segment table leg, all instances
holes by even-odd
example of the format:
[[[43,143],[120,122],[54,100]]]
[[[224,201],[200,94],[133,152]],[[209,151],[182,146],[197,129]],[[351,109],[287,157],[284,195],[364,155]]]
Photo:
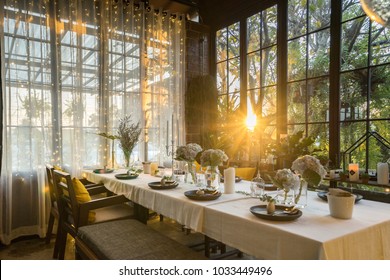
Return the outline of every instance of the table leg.
[[[136,219],[145,224],[147,224],[147,222],[149,218],[149,209],[144,207],[145,206],[140,205],[136,203],[134,203],[134,214]]]

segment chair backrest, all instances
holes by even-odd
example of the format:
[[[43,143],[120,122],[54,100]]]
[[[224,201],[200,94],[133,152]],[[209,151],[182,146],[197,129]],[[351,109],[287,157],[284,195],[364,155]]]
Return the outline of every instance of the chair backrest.
[[[65,226],[68,232],[75,237],[77,232],[79,217],[79,210],[78,204],[71,177],[69,173],[64,172],[56,170],[53,170],[53,181],[58,200],[58,206],[60,214],[60,219],[63,226]]]
[[[57,209],[57,200],[56,191],[54,186],[53,177],[53,172],[54,168],[52,165],[46,164],[46,170],[48,183],[49,187],[49,191],[51,203],[51,207],[56,207]]]
[[[249,181],[253,179],[256,171],[256,168],[254,167],[236,167],[235,170],[235,175],[242,178],[243,180],[247,180]]]

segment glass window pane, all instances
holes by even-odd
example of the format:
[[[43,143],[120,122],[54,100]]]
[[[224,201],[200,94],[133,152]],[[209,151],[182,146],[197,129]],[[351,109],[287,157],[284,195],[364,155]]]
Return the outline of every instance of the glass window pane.
[[[305,133],[302,135],[305,135],[306,128],[305,125],[288,125],[287,127],[288,131],[288,135],[292,135],[297,133],[298,132],[302,131]]]
[[[309,36],[308,48],[309,56],[308,54],[309,62],[308,60],[309,65],[308,74],[309,77],[315,77],[328,74],[329,72],[329,67],[330,61],[329,57],[330,49],[330,31],[331,30],[327,29],[322,31],[314,33]]]
[[[227,59],[227,28],[223,28],[225,29],[218,30],[216,34],[216,50],[217,62],[223,61]]]
[[[248,86],[247,84],[248,89],[259,88],[260,86],[260,75],[261,71],[260,58],[260,52],[256,52],[247,56],[247,68],[248,66],[247,73],[247,80]]]
[[[345,122],[340,124],[340,151],[343,152],[349,148],[361,137],[366,133],[366,126],[365,122]],[[363,144],[351,154],[351,162],[358,163],[360,168],[364,168],[365,164],[366,145]],[[348,159],[347,162],[348,164]]]
[[[233,59],[229,60],[229,64],[228,81],[228,92],[232,92],[239,91],[240,89],[240,61],[238,57],[237,59]]]
[[[316,153],[316,157],[320,159],[323,157],[328,158],[329,154],[329,125],[327,124],[309,124],[308,127],[308,136],[313,137],[314,141],[313,145],[316,150],[320,150]]]
[[[344,21],[355,18],[356,17],[361,16],[365,14],[363,10],[361,5],[360,0],[343,0],[342,7],[342,21]]]
[[[262,67],[263,71],[262,86],[274,85],[277,81],[277,48],[275,45],[274,47],[268,48],[263,50],[262,55]]]
[[[390,28],[384,28],[380,25],[374,22],[372,22],[372,33],[371,38],[372,36],[371,49],[371,60],[370,64],[373,65],[388,63],[390,62]]]
[[[239,109],[240,101],[240,93],[238,92],[233,92],[235,93],[230,93],[228,96],[228,107],[230,111],[235,111]]]
[[[288,105],[288,124],[301,123],[305,123],[305,119],[306,89],[306,83],[304,82],[300,82],[296,83],[292,83],[288,85],[287,103]]]
[[[370,110],[370,119],[381,118],[390,118],[390,90],[389,92],[390,86],[390,65],[385,66],[376,67],[372,69],[371,80]]]
[[[228,88],[227,79],[227,63],[225,62],[221,62],[216,65],[217,71],[217,88],[220,94],[225,93],[227,93]]]
[[[276,5],[262,12],[262,46],[263,48],[277,43],[277,7]]]
[[[227,95],[220,95],[218,98],[218,109],[220,117],[223,119],[226,117],[228,100]]]
[[[329,79],[314,79],[308,81],[307,91],[308,109],[308,122],[324,122],[329,121],[328,113],[329,111]]]
[[[331,0],[309,0],[309,32],[326,27],[330,25],[331,5]]]
[[[247,19],[247,35],[248,33],[247,40],[247,53],[260,49],[260,32],[261,18],[260,14],[255,14]]]
[[[268,87],[263,89],[264,101],[263,99],[262,110],[262,116],[264,117],[268,117],[273,116],[273,118],[270,118],[268,123],[266,125],[272,124],[276,124],[276,114],[277,106],[276,99],[277,101],[276,94],[276,86],[271,86],[273,87]]]
[[[302,37],[288,42],[288,81],[292,81],[301,79],[305,78],[306,74],[306,41],[305,37]]]
[[[358,18],[360,19],[353,20],[343,24],[342,27],[342,59],[341,70],[347,70],[354,69],[367,66],[368,62],[368,48],[369,26],[369,18]]]
[[[289,0],[288,3],[288,39],[292,38],[305,34],[307,31],[306,21],[307,15],[307,11],[306,7],[307,3],[307,0]]]
[[[370,157],[369,164],[369,168],[376,169],[376,166],[378,162],[387,162],[390,157],[390,150],[385,147],[377,141],[373,139],[374,140],[370,140],[370,151],[369,153]],[[390,139],[390,121],[386,120],[382,121],[374,121],[370,122],[370,130],[372,131],[376,131],[379,135],[388,140]]]
[[[366,118],[367,114],[367,87],[365,86],[367,79],[367,70],[362,70],[360,71],[355,71],[342,74],[340,78],[340,97],[341,101],[340,114],[340,121],[351,120],[357,120]]]
[[[229,58],[233,58],[239,56],[240,54],[240,26],[239,22],[229,26],[228,29],[228,56]]]

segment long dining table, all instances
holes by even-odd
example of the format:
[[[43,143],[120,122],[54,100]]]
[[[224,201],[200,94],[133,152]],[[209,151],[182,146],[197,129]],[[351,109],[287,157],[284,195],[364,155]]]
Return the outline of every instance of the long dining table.
[[[247,195],[250,191],[250,182],[244,180],[235,184],[235,193],[229,194],[223,194],[223,183],[221,189],[222,195],[216,200],[204,201],[192,200],[185,196],[183,192],[198,189],[194,184],[180,183],[176,188],[163,190],[156,190],[149,187],[148,183],[155,182],[161,179],[147,174],[140,174],[138,178],[130,180],[116,179],[115,174],[124,173],[125,169],[106,174],[98,174],[90,170],[84,170],[83,175],[89,180],[97,183],[101,182],[113,193],[122,194],[137,205],[156,212],[170,218],[191,229],[255,257],[261,259],[283,260],[290,259],[324,259],[375,260],[390,259],[390,204],[372,201],[363,199],[355,204],[352,219],[338,219],[330,216],[329,209],[327,202],[318,197],[315,191],[308,191],[308,205],[302,210],[302,216],[292,221],[274,221],[262,219],[252,214],[249,209],[253,206],[265,204],[258,199]]]

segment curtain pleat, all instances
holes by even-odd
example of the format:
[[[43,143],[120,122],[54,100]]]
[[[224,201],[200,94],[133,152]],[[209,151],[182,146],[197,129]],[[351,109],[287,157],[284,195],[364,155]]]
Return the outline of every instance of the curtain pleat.
[[[36,234],[43,238],[45,234],[49,208],[49,199],[45,173],[45,163],[61,165],[75,177],[79,177],[83,168],[93,168],[113,165],[117,168],[124,164],[124,158],[118,142],[96,135],[101,132],[115,134],[120,119],[131,114],[133,122],[140,122],[143,130],[140,140],[132,155],[132,159],[155,161],[162,164],[171,160],[165,148],[173,142],[177,145],[184,142],[183,126],[184,62],[184,18],[144,5],[134,5],[133,1],[29,0],[4,0],[0,10],[0,20],[3,120],[2,138],[3,150],[1,157],[0,216],[0,238],[2,243],[9,244],[11,240],[19,236]]]

